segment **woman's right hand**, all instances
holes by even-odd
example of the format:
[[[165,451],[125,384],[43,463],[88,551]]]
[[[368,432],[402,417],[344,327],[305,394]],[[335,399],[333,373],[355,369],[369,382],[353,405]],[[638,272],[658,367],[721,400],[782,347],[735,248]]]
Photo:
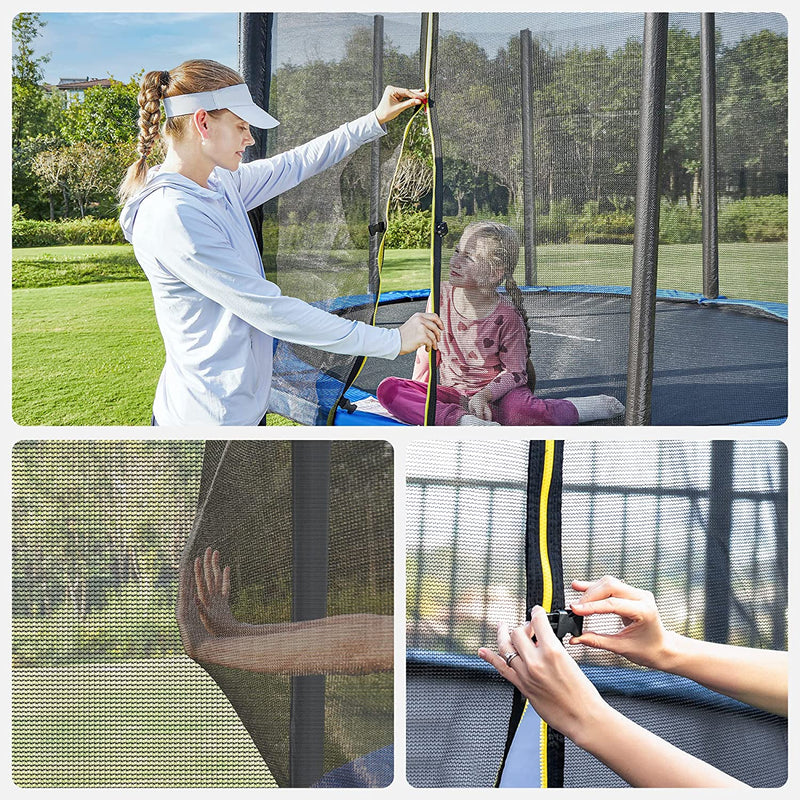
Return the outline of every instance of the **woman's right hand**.
[[[401,342],[399,354],[403,354],[415,351],[420,347],[424,346],[428,351],[438,349],[438,343],[444,326],[439,316],[429,312],[417,312],[399,327]]]
[[[197,608],[201,620],[208,633],[215,637],[244,635],[245,630],[248,626],[235,618],[230,607],[230,566],[222,568],[218,551],[208,547],[203,556],[194,559],[194,572]]]
[[[662,624],[653,594],[630,586],[612,576],[605,576],[599,580],[591,582],[577,580],[572,582],[572,588],[584,593],[578,602],[570,604],[574,614],[584,617],[600,614],[614,614],[619,616],[624,626],[618,633],[606,634],[585,630],[582,635],[571,639],[572,644],[582,644],[619,654],[640,665],[660,669],[666,658],[670,634]]]
[[[505,678],[518,688],[529,701],[541,718],[581,746],[589,735],[595,733],[608,707],[598,692],[556,636],[543,608],[537,606],[532,609],[530,619],[526,624],[510,630],[504,622],[498,628],[497,640],[499,653],[495,653],[487,648],[479,648],[478,655],[493,666]],[[518,654],[507,661],[506,657],[512,653]],[[535,633],[536,641],[531,641]]]

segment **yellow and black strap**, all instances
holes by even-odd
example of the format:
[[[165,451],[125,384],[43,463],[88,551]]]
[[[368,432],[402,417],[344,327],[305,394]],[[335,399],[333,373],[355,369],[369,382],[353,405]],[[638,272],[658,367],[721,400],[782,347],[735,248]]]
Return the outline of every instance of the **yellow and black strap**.
[[[532,441],[529,448],[526,540],[526,608],[528,614],[534,605],[540,605],[548,612],[564,607],[563,574],[561,554],[561,517],[563,442],[549,441]],[[562,734],[550,728],[544,721],[540,721],[540,772],[542,788],[563,786],[564,758],[564,739]],[[525,697],[515,688],[504,756],[496,781],[499,786],[510,749],[523,716],[529,709]]]
[[[398,170],[412,125],[418,120],[421,112],[426,117],[433,159],[433,193],[430,240],[431,282],[430,308],[438,315],[440,302],[441,262],[441,241],[447,230],[442,218],[442,198],[443,192],[441,148],[438,133],[438,121],[433,106],[436,60],[436,47],[438,36],[438,13],[423,13],[422,18],[422,41],[424,45],[423,69],[425,90],[428,96],[428,102],[416,108],[405,127],[394,172],[389,186],[383,218],[377,226],[370,226],[370,235],[381,234],[377,255],[377,284],[370,324],[375,324],[381,293],[381,278],[392,193]],[[327,418],[327,425],[334,425],[338,407],[348,408],[349,404],[344,395],[356,380],[366,361],[366,356],[361,356],[356,359],[336,403],[331,408]],[[430,374],[426,403],[425,425],[435,425],[437,373],[436,352],[430,351]]]
[[[426,45],[425,50],[425,88],[428,98],[425,108],[428,122],[428,129],[433,160],[433,178],[430,241],[431,283],[429,309],[439,315],[440,307],[441,261],[442,238],[447,232],[447,227],[443,220],[442,210],[443,200],[443,182],[442,155],[436,103],[437,97],[436,87],[438,27],[438,13],[428,13],[423,16],[423,28]],[[432,349],[429,353],[429,378],[427,392],[424,424],[434,426],[438,380],[437,351]]]

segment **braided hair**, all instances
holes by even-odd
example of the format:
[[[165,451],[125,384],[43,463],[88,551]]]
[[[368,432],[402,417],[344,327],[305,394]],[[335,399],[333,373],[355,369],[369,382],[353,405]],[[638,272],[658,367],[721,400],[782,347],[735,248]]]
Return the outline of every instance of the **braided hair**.
[[[244,82],[240,74],[216,61],[196,59],[187,61],[170,71],[150,71],[143,76],[138,96],[139,114],[138,124],[139,134],[137,145],[138,158],[128,169],[118,191],[122,203],[139,192],[144,185],[147,173],[147,160],[160,137],[177,140],[183,137],[190,125],[190,114],[167,119],[161,131],[162,114],[161,109],[161,100],[166,97],[218,89]],[[212,115],[220,112],[210,111]]]
[[[514,229],[507,225],[492,221],[478,221],[467,226],[464,233],[475,234],[479,241],[489,240],[492,244],[485,254],[490,261],[501,264],[503,268],[503,278],[507,295],[513,306],[523,321],[526,333],[525,339],[528,356],[526,366],[528,380],[527,384],[532,393],[535,389],[536,379],[535,369],[531,360],[530,328],[522,293],[514,278],[514,274],[519,257],[520,249],[519,239]]]

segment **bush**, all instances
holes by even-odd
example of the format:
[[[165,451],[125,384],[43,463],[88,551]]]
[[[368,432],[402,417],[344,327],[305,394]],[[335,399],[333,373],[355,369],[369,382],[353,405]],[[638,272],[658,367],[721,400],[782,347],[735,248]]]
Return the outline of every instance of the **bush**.
[[[411,249],[425,248],[429,246],[430,238],[431,215],[429,211],[413,211],[409,212],[393,213],[390,217],[384,245],[388,248]]]
[[[698,208],[691,208],[684,202],[673,203],[663,198],[660,210],[659,237],[659,244],[685,244],[702,242],[702,211]]]
[[[96,219],[87,217],[79,220],[46,221],[21,219],[12,221],[12,247],[44,247],[64,245],[85,245],[124,244],[125,240],[117,219]]]
[[[720,242],[782,242],[788,240],[788,197],[781,195],[774,195],[756,198],[745,198],[734,202],[721,203],[719,214],[719,232]]]

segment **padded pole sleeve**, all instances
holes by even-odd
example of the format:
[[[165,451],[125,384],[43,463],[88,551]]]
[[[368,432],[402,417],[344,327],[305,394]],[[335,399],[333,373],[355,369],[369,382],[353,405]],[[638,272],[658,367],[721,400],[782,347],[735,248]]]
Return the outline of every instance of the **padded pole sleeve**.
[[[536,245],[535,182],[534,178],[533,145],[532,78],[532,35],[530,29],[524,29],[520,33],[521,89],[522,153],[524,227],[523,235],[525,275],[525,284],[529,286],[538,285]]]
[[[330,460],[331,443],[323,441],[297,441],[292,444],[293,567],[292,574],[292,621],[297,622],[323,618],[327,615]],[[323,775],[325,716],[325,677],[321,675],[291,677],[290,735],[289,760],[291,787],[309,787]]]
[[[652,383],[657,275],[661,163],[665,109],[667,37],[668,13],[646,13],[645,18],[643,50],[643,64],[636,194],[627,380],[627,396],[625,420],[626,425],[649,425],[651,417]]]
[[[256,105],[269,112],[269,102],[271,75],[273,13],[239,13],[239,71],[247,84]],[[243,161],[247,162],[265,158],[267,154],[267,130],[252,128],[251,133],[256,142],[245,150]],[[258,245],[259,250],[263,255],[263,207],[259,207],[247,213]]]
[[[701,18],[701,134],[702,159],[701,163],[702,175],[703,293],[705,297],[716,299],[719,295],[717,176],[716,118],[715,13],[702,13]]]

